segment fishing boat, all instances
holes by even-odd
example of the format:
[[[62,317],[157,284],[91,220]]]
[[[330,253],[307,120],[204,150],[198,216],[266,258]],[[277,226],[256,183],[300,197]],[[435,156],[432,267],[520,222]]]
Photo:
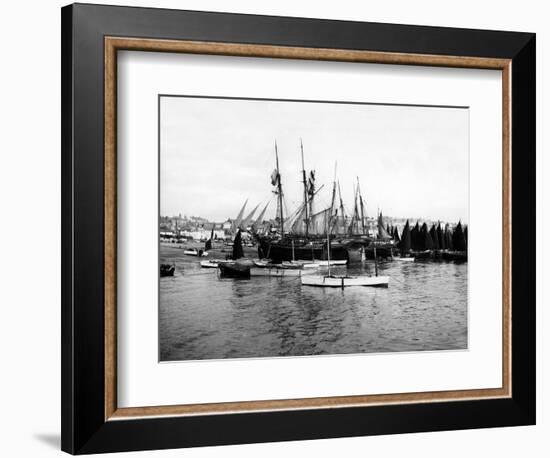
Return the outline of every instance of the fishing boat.
[[[414,262],[415,260],[415,258],[413,257],[406,257],[400,256],[402,257],[398,257],[394,258],[395,261],[402,262]]]
[[[319,212],[314,212],[314,197],[323,187],[315,188],[315,174],[313,170],[307,174],[305,168],[302,141],[300,143],[302,164],[303,202],[293,214],[285,218],[283,212],[283,190],[278,157],[277,145],[275,142],[275,161],[276,167],[271,175],[271,184],[274,188],[274,193],[277,197],[277,203],[276,220],[278,224],[278,234],[271,234],[262,236],[256,235],[258,246],[258,257],[267,258],[278,264],[287,261],[303,260],[313,262],[314,259],[326,259],[324,236],[324,220],[329,216],[332,209],[326,209]],[[334,243],[332,255],[333,259],[347,260],[347,251],[342,244]]]
[[[233,244],[232,260],[222,262],[218,262],[218,267],[221,277],[230,278],[234,278],[249,279],[251,267],[254,264],[248,260],[241,260],[243,257],[241,230],[237,228],[237,232]]]
[[[175,265],[165,264],[160,264],[160,276],[163,277],[174,276],[175,269]]]
[[[363,276],[335,275],[331,274],[330,263],[330,257],[331,251],[329,231],[327,225],[327,245],[328,267],[328,275],[305,275],[301,276],[301,284],[305,286],[328,287],[339,287],[341,288],[355,286],[387,287],[389,283],[389,276],[378,276],[378,267],[375,255],[375,268],[376,276]]]

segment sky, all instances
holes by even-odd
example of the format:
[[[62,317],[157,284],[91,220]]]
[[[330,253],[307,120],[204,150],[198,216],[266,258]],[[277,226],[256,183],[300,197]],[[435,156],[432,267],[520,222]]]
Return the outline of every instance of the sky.
[[[300,146],[302,139],[306,171],[315,170],[317,188],[325,184],[316,197],[316,209],[329,207],[336,164],[336,176],[340,183],[347,213],[353,210],[353,185],[359,180],[368,216],[376,216],[378,209],[386,216],[448,221],[468,221],[469,110],[465,108],[234,99],[160,96],[160,213],[164,216],[182,215],[203,217],[218,222],[235,217],[247,198],[249,211],[258,204],[270,203],[265,218],[275,217],[276,201],[270,181],[270,176],[275,166],[275,140],[278,146],[279,162],[286,208],[291,212],[303,201]]]

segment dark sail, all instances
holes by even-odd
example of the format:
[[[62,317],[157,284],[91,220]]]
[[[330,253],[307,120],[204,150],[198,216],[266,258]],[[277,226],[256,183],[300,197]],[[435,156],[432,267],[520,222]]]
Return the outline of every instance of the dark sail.
[[[237,233],[233,242],[233,246],[232,259],[235,260],[242,258],[244,254],[243,253],[242,242],[241,237],[241,233],[240,228],[237,232]]]
[[[401,240],[399,234],[397,227],[398,226],[394,226],[393,229],[393,238],[395,242],[399,244]]]
[[[411,231],[411,244],[412,250],[417,251],[421,249],[420,246],[420,229],[418,221],[414,227]]]
[[[445,239],[443,231],[441,227],[441,223],[438,223],[437,232],[438,241],[439,245],[439,248],[444,250],[446,247]]]
[[[452,234],[450,230],[448,225],[446,225],[445,230],[445,234],[444,232],[446,247],[447,249],[452,250],[454,249],[453,244],[453,239]]]
[[[420,245],[420,250],[429,250],[433,249],[433,243],[429,232],[426,223],[424,223],[420,231],[420,235],[419,239]]]
[[[466,241],[464,235],[464,234],[460,220],[454,231],[452,236],[454,249],[457,251],[466,251]]]
[[[214,227],[213,225],[211,232],[210,240],[209,238],[205,243],[205,251],[211,250],[212,248],[212,243],[214,236]]]
[[[411,234],[409,226],[409,221],[407,220],[401,236],[400,248],[402,253],[406,253],[410,251],[411,249]]]
[[[438,250],[440,249],[439,240],[436,229],[435,224],[433,224],[430,230],[430,236],[432,241],[433,249]]]
[[[468,248],[468,227],[469,226],[465,225],[464,230],[464,235],[466,251]]]

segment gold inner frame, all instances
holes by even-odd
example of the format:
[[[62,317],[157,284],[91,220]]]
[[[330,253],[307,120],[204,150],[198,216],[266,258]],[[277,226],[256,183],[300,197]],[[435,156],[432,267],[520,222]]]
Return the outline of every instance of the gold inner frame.
[[[131,419],[155,416],[171,416],[240,413],[259,411],[289,410],[347,407],[446,401],[473,400],[511,397],[511,343],[511,150],[511,59],[411,54],[349,50],[188,41],[111,37],[105,37],[104,104],[104,166],[105,262],[104,271],[105,305],[105,386],[104,404],[105,420]],[[294,399],[253,401],[117,408],[117,315],[116,311],[117,287],[116,275],[117,219],[117,58],[117,50],[122,50],[273,58],[410,65],[456,67],[500,70],[502,74],[502,226],[503,233],[502,252],[502,320],[502,388],[403,393],[395,394],[361,395]]]

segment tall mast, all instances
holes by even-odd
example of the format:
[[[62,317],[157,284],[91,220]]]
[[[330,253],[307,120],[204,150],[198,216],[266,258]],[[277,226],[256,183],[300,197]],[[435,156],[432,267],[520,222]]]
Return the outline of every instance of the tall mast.
[[[358,195],[357,189],[354,184],[354,207],[351,224],[350,223],[349,230],[349,234],[352,235],[355,227],[359,230],[359,214],[357,202],[357,193]]]
[[[332,219],[334,211],[334,207],[336,196],[336,177],[337,167],[337,163],[335,160],[334,176],[333,183],[333,187],[331,203],[330,212],[329,218]],[[329,223],[330,229],[332,229],[332,225],[330,224]]]
[[[344,209],[343,200],[342,200],[340,184],[338,180],[338,190],[340,205],[340,210],[342,219],[343,227],[343,233],[347,232],[346,231],[346,225]]]
[[[277,178],[277,188],[279,212],[280,225],[281,237],[283,237],[284,233],[283,205],[283,196],[282,189],[281,176],[279,170],[279,165],[277,145],[276,140],[275,143],[276,162]]]
[[[330,222],[331,221],[327,220],[327,226],[326,230],[327,234],[327,258],[328,274],[329,278],[331,274],[330,267],[330,263],[331,259],[330,254],[331,249],[330,236],[329,225],[330,227]]]
[[[359,197],[360,205],[361,217],[362,233],[365,234],[365,229],[364,210],[364,205],[360,189],[359,180],[358,176],[357,179],[357,186]]]
[[[301,153],[302,166],[302,170],[304,190],[304,196],[305,218],[305,234],[307,238],[309,229],[309,217],[308,210],[307,183],[305,167],[304,163],[304,159],[303,146],[302,139],[300,139]]]

